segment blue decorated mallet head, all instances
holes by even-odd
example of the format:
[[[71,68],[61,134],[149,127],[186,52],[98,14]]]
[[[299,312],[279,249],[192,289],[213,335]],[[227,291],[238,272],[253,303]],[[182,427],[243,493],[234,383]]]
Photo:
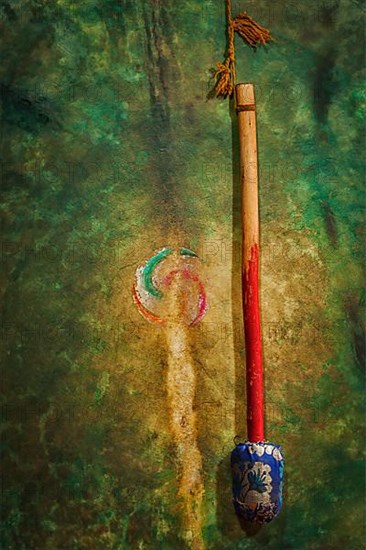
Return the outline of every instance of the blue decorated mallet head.
[[[231,466],[233,478],[233,501],[236,513],[242,519],[259,524],[269,523],[279,514],[282,504],[284,460],[280,446],[263,442],[253,443],[247,442],[238,444],[231,454]]]

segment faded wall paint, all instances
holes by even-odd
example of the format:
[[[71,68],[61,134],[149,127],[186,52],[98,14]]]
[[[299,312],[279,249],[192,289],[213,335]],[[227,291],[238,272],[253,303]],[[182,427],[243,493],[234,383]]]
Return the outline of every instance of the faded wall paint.
[[[228,102],[205,99],[210,89],[209,68],[222,58],[225,45],[223,2],[126,1],[48,2],[29,0],[1,3],[3,60],[1,65],[2,101],[1,193],[2,247],[1,294],[2,313],[3,497],[2,545],[6,548],[184,548],[176,454],[169,424],[166,383],[168,356],[164,331],[141,318],[130,295],[134,274],[141,261],[166,244],[194,249],[203,260],[210,308],[202,322],[189,332],[189,345],[197,376],[195,409],[205,491],[203,498],[203,538],[208,549],[360,548],[362,543],[363,471],[361,440],[364,355],[362,274],[364,205],[362,156],[365,93],[362,84],[362,4],[339,0],[320,3],[310,0],[304,5],[264,1],[234,4],[234,10],[245,9],[271,31],[277,42],[254,53],[238,43],[238,79],[256,83],[260,172],[262,307],[268,437],[282,445],[286,459],[285,507],[277,521],[249,538],[241,529],[231,509],[229,458],[235,434],[245,438],[245,390],[240,288],[240,205],[235,117]]]

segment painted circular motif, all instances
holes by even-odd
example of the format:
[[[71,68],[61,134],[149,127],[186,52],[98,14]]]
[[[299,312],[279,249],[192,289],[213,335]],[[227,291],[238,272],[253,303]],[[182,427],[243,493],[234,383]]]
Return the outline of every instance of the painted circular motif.
[[[167,246],[158,251],[141,266],[137,267],[133,289],[133,299],[139,311],[147,320],[159,324],[165,323],[168,317],[180,317],[188,326],[194,326],[201,320],[207,310],[207,302],[205,289],[200,277],[200,261],[196,253],[184,247],[177,250]],[[173,293],[173,286],[175,290],[175,297]],[[179,295],[176,299],[177,289]]]

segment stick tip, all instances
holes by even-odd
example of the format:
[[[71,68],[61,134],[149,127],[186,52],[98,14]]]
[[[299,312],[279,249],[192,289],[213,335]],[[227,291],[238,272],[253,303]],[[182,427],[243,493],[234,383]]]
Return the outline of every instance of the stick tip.
[[[249,105],[253,105],[255,102],[254,85],[250,83],[240,83],[235,86],[236,98],[236,103],[238,107]]]

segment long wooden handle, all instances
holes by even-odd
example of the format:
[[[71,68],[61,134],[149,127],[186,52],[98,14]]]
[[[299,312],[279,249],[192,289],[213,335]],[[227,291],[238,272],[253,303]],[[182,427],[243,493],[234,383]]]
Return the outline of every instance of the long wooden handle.
[[[242,194],[242,222],[243,236],[242,271],[243,310],[245,334],[246,362],[247,404],[247,420],[248,440],[252,442],[264,441],[264,410],[262,353],[259,298],[259,220],[258,197],[258,165],[255,106],[254,86],[250,84],[236,84],[236,105],[238,116],[238,122],[240,153],[240,163]]]

